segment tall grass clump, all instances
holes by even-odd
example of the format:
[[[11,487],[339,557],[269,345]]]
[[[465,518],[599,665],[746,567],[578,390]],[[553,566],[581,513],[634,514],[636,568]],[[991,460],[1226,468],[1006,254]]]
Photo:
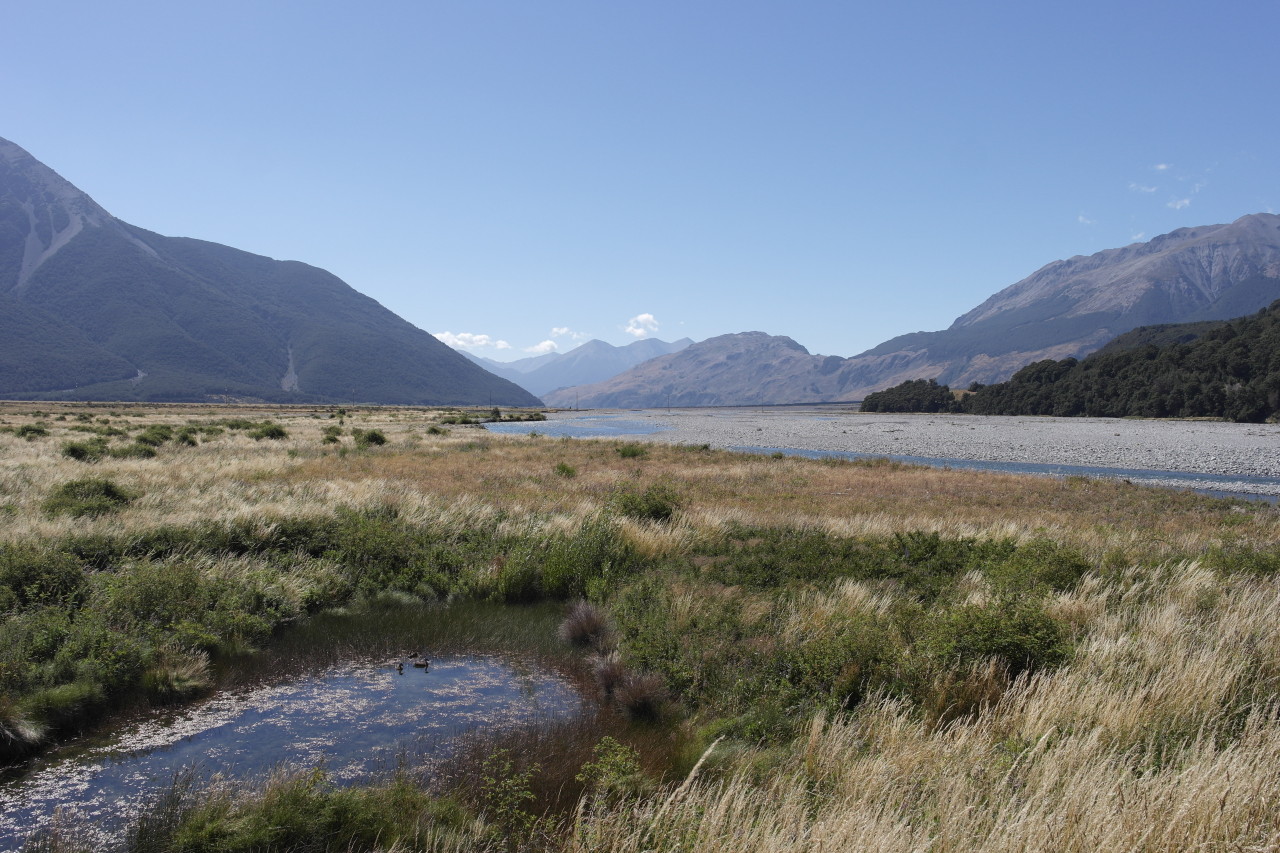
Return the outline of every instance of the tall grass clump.
[[[43,503],[44,511],[51,515],[65,514],[76,517],[104,515],[118,511],[139,497],[136,492],[122,487],[107,478],[85,478],[67,482],[56,488]]]
[[[90,463],[99,461],[108,453],[108,444],[105,439],[100,438],[81,441],[72,441],[64,442],[61,449],[61,453],[68,458],[83,462]]]
[[[622,515],[640,520],[658,522],[668,522],[679,508],[681,501],[679,495],[670,486],[663,484],[657,484],[646,487],[643,491],[631,488],[616,489],[609,499],[608,506],[614,511]]]

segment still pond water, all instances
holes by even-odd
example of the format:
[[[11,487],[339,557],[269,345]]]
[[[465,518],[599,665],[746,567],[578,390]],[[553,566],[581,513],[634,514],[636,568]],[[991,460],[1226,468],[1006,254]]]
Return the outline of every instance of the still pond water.
[[[106,843],[128,817],[170,785],[178,772],[194,767],[197,777],[259,778],[280,767],[324,767],[338,784],[391,772],[404,760],[423,767],[446,756],[459,734],[481,728],[503,728],[541,719],[561,719],[583,712],[583,700],[571,678],[550,662],[511,647],[530,648],[523,635],[553,636],[558,610],[465,604],[454,607],[402,606],[384,610],[322,615],[293,631],[277,646],[221,673],[218,690],[207,700],[180,709],[141,715],[108,731],[70,743],[0,777],[0,850],[17,850],[32,831],[48,823],[57,809],[87,817]],[[430,662],[426,669],[413,665],[426,657]]]

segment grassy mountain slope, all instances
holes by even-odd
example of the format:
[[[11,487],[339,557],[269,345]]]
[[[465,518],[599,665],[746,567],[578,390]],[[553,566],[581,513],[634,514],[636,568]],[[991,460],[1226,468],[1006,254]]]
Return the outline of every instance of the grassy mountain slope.
[[[350,401],[395,404],[459,404],[538,405],[535,396],[477,366],[326,271],[296,261],[279,261],[200,240],[164,237],[116,220],[80,191],[13,144],[0,139],[0,308],[0,395],[23,398],[199,400],[233,395],[281,402]]]

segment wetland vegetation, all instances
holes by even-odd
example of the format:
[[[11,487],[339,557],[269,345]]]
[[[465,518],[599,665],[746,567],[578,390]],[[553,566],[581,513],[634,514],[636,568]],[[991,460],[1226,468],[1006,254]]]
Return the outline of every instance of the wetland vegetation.
[[[401,766],[357,784],[340,783],[322,766],[288,767],[249,783],[181,777],[118,834],[119,849],[135,851],[366,850],[1073,850],[1266,849],[1280,844],[1280,550],[1280,516],[1275,507],[1081,478],[1052,479],[922,468],[886,462],[761,457],[690,447],[491,435],[468,426],[458,412],[394,409],[5,404],[0,416],[0,753],[11,765],[124,710],[188,703],[211,688],[214,668],[284,644],[335,609],[399,602],[489,602],[560,610],[560,642],[602,708],[598,715],[469,737],[444,766]],[[70,816],[28,841],[25,850],[93,850],[84,826]],[[553,627],[517,643],[554,643]]]

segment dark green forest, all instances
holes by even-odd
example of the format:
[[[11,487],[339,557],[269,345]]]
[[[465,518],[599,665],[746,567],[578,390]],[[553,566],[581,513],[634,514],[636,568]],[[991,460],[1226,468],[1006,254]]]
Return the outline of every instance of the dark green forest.
[[[984,386],[975,384],[960,395],[933,380],[916,379],[867,396],[860,409],[866,412],[943,412],[985,414],[1113,417],[1209,417],[1256,423],[1280,419],[1280,305],[1279,301],[1255,314],[1229,321],[1144,327],[1128,332],[1084,359],[1044,360],[1025,366],[1005,382]]]

